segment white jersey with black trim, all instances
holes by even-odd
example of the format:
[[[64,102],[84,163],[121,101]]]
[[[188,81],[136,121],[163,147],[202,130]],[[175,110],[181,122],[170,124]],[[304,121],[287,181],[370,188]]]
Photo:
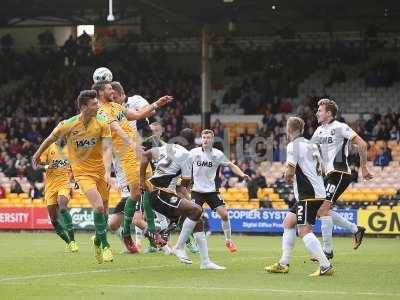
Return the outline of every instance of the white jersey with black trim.
[[[162,188],[174,193],[176,193],[176,186],[179,179],[182,178],[191,179],[191,164],[189,159],[190,155],[188,150],[181,146],[176,144],[166,144],[160,147],[155,147],[151,149],[152,155],[157,162],[156,166],[150,181],[156,188]]]
[[[197,147],[190,151],[190,157],[192,165],[193,173],[193,184],[192,191],[203,193],[218,192],[219,186],[219,172],[220,166],[227,166],[230,162],[223,152],[213,147],[211,150],[206,150],[201,147]]]
[[[334,120],[333,122],[321,125],[316,129],[311,139],[311,141],[319,146],[324,164],[326,175],[334,171],[347,173],[351,173],[348,163],[349,143],[357,135],[347,124]]]
[[[129,187],[127,186],[127,182],[121,166],[113,154],[112,159],[112,163],[116,177],[118,188],[121,192],[121,196],[124,197],[129,197],[130,195]]]
[[[135,96],[128,97],[127,102],[126,100],[125,107],[129,110],[133,110],[138,111],[149,104],[149,103],[146,99],[139,95],[133,95]],[[129,121],[129,123],[133,128],[137,129],[136,126],[136,120],[132,120],[134,121]]]
[[[317,170],[318,166],[318,161],[320,158],[320,154],[317,145],[302,137],[298,137],[287,145],[287,164],[295,168],[295,174],[293,186],[295,197],[297,201],[319,199],[326,199],[326,192],[322,176],[318,174]]]

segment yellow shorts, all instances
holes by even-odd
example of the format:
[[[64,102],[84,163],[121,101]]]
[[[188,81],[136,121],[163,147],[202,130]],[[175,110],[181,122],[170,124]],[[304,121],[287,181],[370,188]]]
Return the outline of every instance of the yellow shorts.
[[[97,176],[79,175],[75,177],[75,181],[78,183],[79,187],[84,194],[89,191],[94,189],[98,189],[97,190],[101,196],[103,202],[108,202],[109,196],[109,190],[103,176],[95,177]]]
[[[57,205],[58,203],[58,197],[63,196],[67,198],[69,201],[70,197],[70,189],[68,185],[55,190],[54,188],[46,190],[45,191],[45,197],[46,205],[48,206],[53,205]]]

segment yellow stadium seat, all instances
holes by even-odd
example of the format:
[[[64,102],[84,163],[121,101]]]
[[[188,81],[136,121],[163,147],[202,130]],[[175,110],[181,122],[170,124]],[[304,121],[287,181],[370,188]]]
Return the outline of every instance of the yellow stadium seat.
[[[18,194],[14,193],[9,193],[5,196],[8,196],[6,197],[10,199],[17,198],[18,198]]]
[[[368,210],[378,210],[378,207],[375,205],[369,205],[365,208]]]
[[[22,203],[21,202],[21,199],[19,198],[14,198],[10,200],[11,203],[15,205],[18,204]]]

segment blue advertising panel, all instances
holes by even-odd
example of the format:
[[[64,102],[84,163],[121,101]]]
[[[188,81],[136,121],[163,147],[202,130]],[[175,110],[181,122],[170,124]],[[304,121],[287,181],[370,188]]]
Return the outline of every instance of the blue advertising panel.
[[[288,210],[260,209],[255,210],[245,209],[229,209],[228,211],[230,217],[232,232],[255,233],[282,233],[283,229],[282,224]],[[216,212],[212,211],[209,209],[205,209],[209,220],[210,231],[222,231],[221,222],[219,217]],[[357,210],[337,210],[341,215],[351,222],[356,223],[357,221]],[[342,234],[351,233],[344,229],[334,226],[334,233]],[[319,219],[318,218],[316,224],[314,227],[314,232],[320,233],[321,232]]]

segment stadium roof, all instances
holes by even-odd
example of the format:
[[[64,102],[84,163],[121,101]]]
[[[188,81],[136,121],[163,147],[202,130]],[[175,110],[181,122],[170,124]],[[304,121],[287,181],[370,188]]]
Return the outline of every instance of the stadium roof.
[[[114,0],[114,12],[117,22],[137,16],[145,16],[147,22],[169,22],[179,24],[184,23],[193,28],[204,23],[217,23],[223,21],[231,20],[238,24],[243,23],[264,23],[289,22],[293,24],[302,20],[318,19],[337,20],[353,20],[369,22],[372,20],[384,18],[394,20],[400,15],[400,1],[386,0],[369,0],[359,1],[337,0],[202,0]],[[52,21],[56,24],[75,24],[100,23],[105,22],[108,11],[108,0],[101,0],[2,0],[2,8],[0,12],[0,26],[15,26],[22,25],[27,20],[31,20],[47,22]]]

